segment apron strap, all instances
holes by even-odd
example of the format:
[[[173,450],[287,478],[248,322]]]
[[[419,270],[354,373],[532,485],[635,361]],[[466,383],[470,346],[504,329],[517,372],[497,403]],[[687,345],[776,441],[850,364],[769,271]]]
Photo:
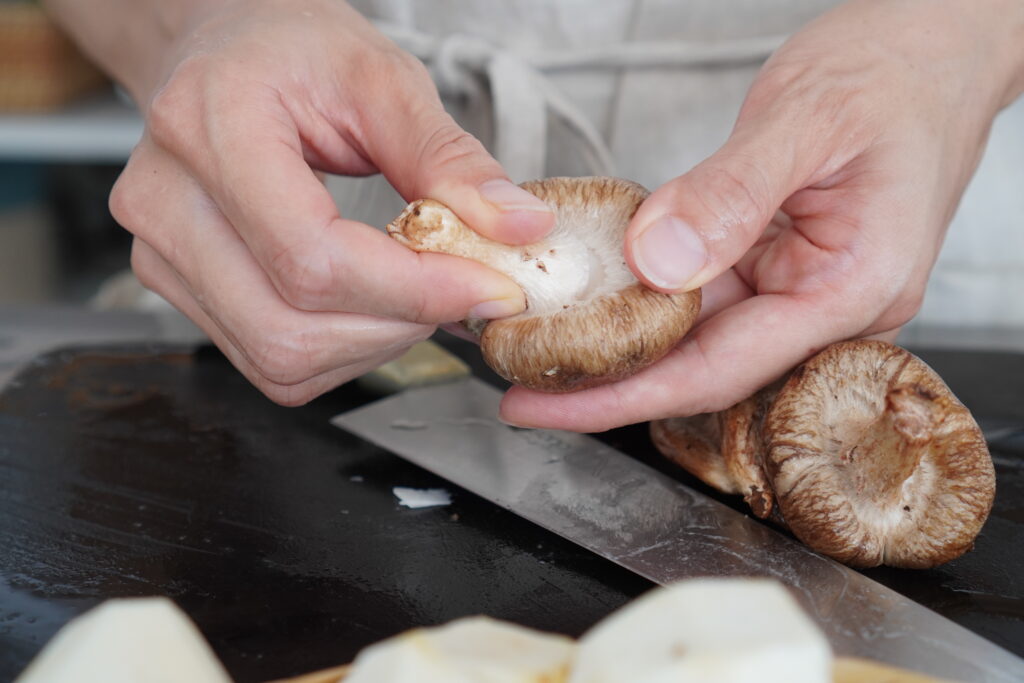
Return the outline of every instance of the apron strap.
[[[514,182],[544,177],[547,158],[547,119],[549,114],[561,120],[575,135],[588,168],[593,175],[615,175],[613,156],[601,134],[589,119],[548,77],[547,73],[580,70],[636,68],[690,68],[761,63],[785,40],[785,36],[772,36],[706,43],[684,41],[662,42],[629,42],[582,49],[532,51],[529,55],[495,45],[476,37],[458,33],[436,37],[404,26],[376,22],[376,26],[398,45],[427,64],[442,95],[478,99],[489,89],[493,110],[494,132],[494,154]]]

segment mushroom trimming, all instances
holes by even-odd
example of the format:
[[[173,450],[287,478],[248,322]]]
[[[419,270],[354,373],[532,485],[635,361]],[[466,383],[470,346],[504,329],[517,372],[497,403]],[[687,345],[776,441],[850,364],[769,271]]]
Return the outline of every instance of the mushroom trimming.
[[[651,436],[660,451],[706,483],[724,492],[743,495],[756,515],[783,524],[808,546],[854,567],[884,565],[924,569],[954,559],[970,549],[990,511],[995,493],[995,473],[984,437],[974,419],[931,368],[904,349],[882,342],[862,340],[834,344],[795,369],[784,383],[776,383],[723,412],[689,418],[671,418],[651,423]]]
[[[547,203],[555,213],[555,227],[545,239],[527,246],[509,246],[486,239],[464,224],[453,211],[435,200],[415,200],[387,228],[392,237],[416,251],[444,253],[476,260],[508,276],[523,289],[528,307],[522,314],[495,321],[467,320],[465,326],[480,337],[481,353],[489,366],[510,382],[546,392],[568,392],[622,379],[659,360],[675,346],[693,324],[700,307],[700,290],[671,295],[649,290],[634,277],[622,255],[623,235],[635,211],[649,193],[638,184],[613,178],[591,177],[587,178],[549,178],[520,185]]]

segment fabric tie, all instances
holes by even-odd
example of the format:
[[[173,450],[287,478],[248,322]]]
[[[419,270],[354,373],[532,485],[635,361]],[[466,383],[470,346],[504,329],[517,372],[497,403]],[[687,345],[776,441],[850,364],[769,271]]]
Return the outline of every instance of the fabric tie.
[[[442,96],[479,99],[489,90],[493,110],[494,132],[493,154],[514,182],[544,177],[547,159],[547,121],[550,114],[562,121],[580,143],[583,159],[593,175],[616,175],[612,155],[601,134],[587,116],[553,83],[547,74],[577,70],[633,68],[677,68],[737,65],[761,62],[783,43],[785,36],[769,36],[701,44],[693,42],[630,42],[573,50],[534,50],[529,54],[496,45],[476,37],[458,33],[445,36],[434,36],[402,26],[377,22],[377,27],[398,45],[424,62],[430,69]]]

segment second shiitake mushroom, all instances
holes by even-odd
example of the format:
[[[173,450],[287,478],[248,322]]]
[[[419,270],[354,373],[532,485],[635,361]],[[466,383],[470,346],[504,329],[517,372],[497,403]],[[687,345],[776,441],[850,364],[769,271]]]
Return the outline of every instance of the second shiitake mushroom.
[[[651,426],[652,439],[662,453],[711,486],[728,493],[743,495],[756,516],[780,522],[809,547],[855,567],[885,565],[923,569],[954,559],[970,549],[991,509],[995,490],[994,470],[984,437],[967,408],[961,404],[933,370],[908,351],[883,342],[862,340],[834,344],[798,367],[783,383],[777,383],[721,413],[655,421]]]
[[[700,309],[700,290],[679,294],[663,294],[644,287],[633,275],[622,256],[624,233],[637,208],[649,193],[638,184],[614,178],[588,177],[580,178],[551,178],[525,183],[520,186],[546,202],[555,213],[555,225],[550,234],[538,243],[514,247],[491,241],[469,228],[447,206],[430,199],[414,201],[387,228],[390,235],[415,251],[444,253],[476,260],[508,276],[524,290],[528,309],[518,315],[495,321],[467,320],[466,327],[480,337],[481,351],[487,364],[508,381],[540,391],[567,392],[615,381],[631,375],[662,358],[688,332]]]

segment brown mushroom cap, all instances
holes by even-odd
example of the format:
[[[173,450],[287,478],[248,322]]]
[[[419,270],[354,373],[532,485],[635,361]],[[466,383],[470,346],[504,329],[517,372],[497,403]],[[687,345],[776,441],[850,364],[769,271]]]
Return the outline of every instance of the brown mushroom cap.
[[[652,439],[661,453],[707,484],[725,493],[742,495],[757,517],[768,518],[773,511],[774,501],[771,487],[764,471],[762,460],[763,449],[760,436],[761,421],[768,397],[775,394],[771,391],[757,394],[724,411],[685,418],[671,418],[653,421],[650,428]]]
[[[521,185],[553,208],[556,218],[552,232],[540,242],[524,246],[511,246],[493,242],[470,229],[448,208],[432,199],[413,202],[387,229],[393,237],[414,250],[444,253],[477,260],[509,276],[524,290],[528,309],[518,315],[496,321],[466,321],[467,327],[480,335],[481,351],[488,365],[511,382],[548,393],[573,391],[626,378],[663,357],[688,331],[700,310],[700,290],[671,296],[645,288],[633,275],[622,256],[623,238],[630,219],[649,192],[635,183],[612,178],[584,178],[550,178]]]
[[[652,421],[650,425],[651,438],[658,450],[670,460],[683,468],[706,484],[728,494],[740,494],[743,490],[726,465],[722,453],[722,413],[708,413],[685,418],[670,418]]]
[[[762,432],[766,447],[765,463],[784,519],[796,536],[815,549],[854,566],[930,567],[954,559],[970,549],[990,510],[995,492],[994,469],[983,435],[970,414],[931,368],[907,351],[883,342],[864,340],[834,344],[798,368],[787,381],[766,416]]]
[[[883,342],[863,340],[834,344],[796,369],[782,387],[772,386],[725,411],[714,414],[656,421],[650,426],[653,440],[661,452],[707,483],[727,493],[742,493],[758,517],[772,517],[817,551],[854,566],[867,567],[881,564],[924,569],[953,559],[970,549],[990,510],[995,492],[995,473],[983,435],[970,414],[932,369],[907,351]]]

